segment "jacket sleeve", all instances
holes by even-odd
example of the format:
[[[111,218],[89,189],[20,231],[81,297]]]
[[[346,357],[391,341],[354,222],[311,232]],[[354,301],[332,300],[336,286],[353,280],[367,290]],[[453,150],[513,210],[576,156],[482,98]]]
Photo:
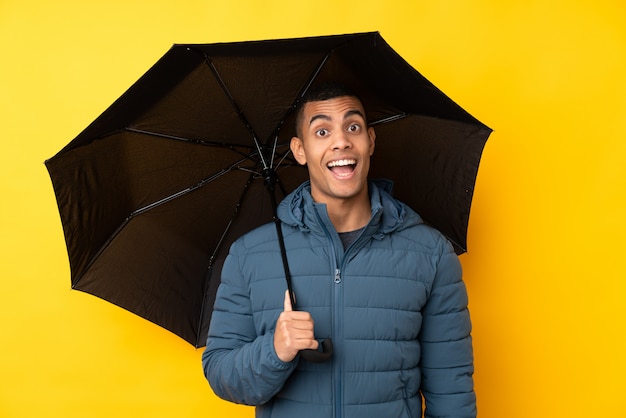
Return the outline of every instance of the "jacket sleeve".
[[[423,310],[423,320],[420,338],[422,349],[422,385],[421,389],[426,404],[425,417],[476,418],[476,400],[473,382],[473,354],[471,334],[471,323],[468,308],[468,295],[462,277],[461,265],[452,247],[446,240],[442,239],[442,252],[437,264],[437,269],[428,301]]]
[[[245,281],[238,266],[239,259],[234,246],[226,260],[222,272],[222,280],[218,289],[207,340],[207,344],[202,359],[204,373],[211,387],[218,396],[232,402],[250,405],[259,405],[268,401],[281,390],[285,382],[296,366],[296,360],[285,364],[276,355],[273,343],[273,330],[262,335],[257,335],[253,321],[250,299]]]

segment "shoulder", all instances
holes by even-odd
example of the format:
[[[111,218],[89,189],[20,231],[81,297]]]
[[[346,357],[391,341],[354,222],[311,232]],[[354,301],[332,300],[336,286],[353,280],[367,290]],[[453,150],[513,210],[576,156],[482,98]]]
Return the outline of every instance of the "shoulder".
[[[389,244],[395,247],[400,246],[418,252],[428,254],[435,256],[441,256],[447,253],[454,253],[454,249],[449,241],[440,231],[425,223],[423,223],[417,214],[407,207],[407,210],[414,215],[409,215],[407,221],[388,234],[390,239]]]
[[[270,245],[276,245],[277,237],[276,227],[274,223],[272,222],[260,226],[244,234],[234,241],[231,247],[231,252],[238,253],[244,252],[245,253],[261,249]]]

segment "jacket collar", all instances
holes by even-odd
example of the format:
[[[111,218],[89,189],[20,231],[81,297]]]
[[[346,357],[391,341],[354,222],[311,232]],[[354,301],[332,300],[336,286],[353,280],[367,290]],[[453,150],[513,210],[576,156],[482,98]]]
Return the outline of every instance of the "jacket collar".
[[[392,232],[422,223],[421,217],[405,204],[391,197],[393,182],[384,180],[372,180],[368,183],[372,212],[372,216],[366,230],[373,235],[381,237]],[[326,205],[314,202],[310,192],[310,182],[306,181],[284,199],[278,207],[278,216],[281,221],[289,225],[305,230],[309,230],[315,233],[324,234],[325,230],[334,230],[327,213]]]

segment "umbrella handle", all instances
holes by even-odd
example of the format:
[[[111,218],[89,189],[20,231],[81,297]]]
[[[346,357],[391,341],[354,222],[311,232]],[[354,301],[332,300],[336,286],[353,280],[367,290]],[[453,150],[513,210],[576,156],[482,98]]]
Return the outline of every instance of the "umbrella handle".
[[[275,223],[280,250],[289,296],[293,309],[297,309],[296,304],[286,252],[283,234],[282,233],[281,222],[277,215],[277,205],[274,186],[277,179],[275,170],[268,168],[264,170],[265,184],[270,196],[270,201],[272,205],[273,215]],[[331,339],[327,338],[321,342],[322,351],[309,349],[300,351],[301,358],[311,362],[318,363],[325,362],[331,358],[333,350],[333,344]]]
[[[322,351],[309,349],[303,350],[300,351],[300,356],[307,361],[315,363],[319,363],[327,361],[331,358],[333,351],[333,344],[331,338],[327,338],[322,341],[321,345]]]

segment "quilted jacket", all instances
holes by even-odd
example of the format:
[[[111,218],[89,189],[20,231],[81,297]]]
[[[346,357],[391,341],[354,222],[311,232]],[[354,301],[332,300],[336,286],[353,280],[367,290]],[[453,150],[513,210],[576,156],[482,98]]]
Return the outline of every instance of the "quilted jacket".
[[[265,225],[245,235],[233,244],[223,268],[205,351],[202,360],[205,374],[216,395],[233,402],[256,406],[256,417],[321,418],[420,417],[424,405],[426,417],[476,417],[473,383],[473,359],[467,296],[459,261],[450,244],[440,233],[424,224],[420,217],[404,204],[394,199],[381,187],[371,182],[369,186],[372,209],[371,220],[361,234],[345,251],[323,205],[312,201],[308,181],[282,201],[278,210],[281,221],[298,308],[313,314],[316,338],[332,337],[334,345],[333,359],[324,363],[312,363],[298,357],[287,364],[278,359],[273,346],[273,330],[282,308],[286,284],[274,223]]]

